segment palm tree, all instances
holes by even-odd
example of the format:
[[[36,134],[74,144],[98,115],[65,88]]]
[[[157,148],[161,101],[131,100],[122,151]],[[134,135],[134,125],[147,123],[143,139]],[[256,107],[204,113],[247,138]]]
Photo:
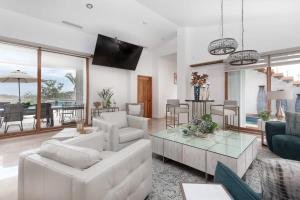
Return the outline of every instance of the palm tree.
[[[74,92],[76,89],[76,79],[71,73],[67,73],[66,75],[65,73],[65,77],[72,83],[74,87]]]

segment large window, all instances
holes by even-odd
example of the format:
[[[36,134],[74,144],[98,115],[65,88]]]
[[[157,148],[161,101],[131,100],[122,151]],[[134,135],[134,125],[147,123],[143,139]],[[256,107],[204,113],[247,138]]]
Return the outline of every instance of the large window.
[[[232,66],[227,66],[228,74],[228,98],[230,99],[239,101],[241,109],[240,116],[241,114],[241,126],[247,128],[257,128],[257,122],[260,112],[265,111],[271,112],[271,117],[276,118],[276,114],[279,110],[283,112],[287,111],[294,112],[300,112],[300,51],[294,51],[292,52],[288,52],[265,56],[263,56],[257,64],[246,66],[240,66],[236,67]]]
[[[88,118],[85,116],[86,104],[86,78],[87,58],[85,58],[46,51],[36,48],[30,48],[7,44],[0,43],[0,137],[15,134],[22,132],[34,133],[42,129],[49,129],[56,127],[73,124],[77,120],[82,120]],[[37,75],[40,68],[41,70],[41,76]],[[40,84],[41,90],[37,91]],[[41,60],[40,66],[37,60]],[[39,95],[42,97],[38,100]]]
[[[0,128],[0,135],[7,134],[13,132],[34,130],[33,122],[35,114],[35,107],[37,100],[37,50],[35,49],[26,48],[0,43]]]
[[[82,58],[71,56],[54,53],[42,52],[42,116],[46,120],[41,120],[41,127],[45,127],[60,126],[64,124],[70,124],[79,119],[83,119],[85,100],[86,60]],[[48,107],[49,111],[46,111]]]
[[[266,68],[260,68],[256,69],[246,69],[234,71],[228,73],[228,98],[231,100],[235,100],[239,102],[240,108],[240,119],[241,127],[248,128],[257,128],[257,121],[259,117],[259,113],[267,110],[267,93],[266,89],[267,85],[266,72]]]

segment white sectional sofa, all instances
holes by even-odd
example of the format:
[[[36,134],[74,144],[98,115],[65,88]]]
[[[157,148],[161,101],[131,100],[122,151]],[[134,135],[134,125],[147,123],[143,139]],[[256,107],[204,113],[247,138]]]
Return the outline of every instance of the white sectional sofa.
[[[78,169],[47,158],[40,155],[40,150],[38,149],[21,153],[19,161],[19,186],[18,190],[19,196],[19,200],[126,200],[141,200],[145,199],[152,189],[152,153],[150,140],[140,140],[134,143],[118,152],[101,151],[102,147],[99,144],[103,137],[100,133],[93,133],[88,135],[65,141],[65,143],[77,146],[91,148],[100,151],[101,160],[87,169]]]

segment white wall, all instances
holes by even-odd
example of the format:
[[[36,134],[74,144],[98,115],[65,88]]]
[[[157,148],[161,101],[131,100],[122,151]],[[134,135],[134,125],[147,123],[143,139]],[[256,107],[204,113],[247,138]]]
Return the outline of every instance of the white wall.
[[[245,113],[248,114],[256,114],[257,112],[257,98],[260,84],[265,86],[265,92],[266,90],[266,74],[259,72],[253,69],[248,69],[246,70],[245,71],[245,80],[244,78],[245,84],[244,88],[245,90]]]
[[[178,29],[177,38],[178,82],[178,97],[182,100],[190,97],[190,65],[192,64],[199,63],[221,59],[225,59],[227,56],[213,56],[208,53],[207,48],[210,41],[220,38],[220,26],[207,26],[205,27],[192,27],[180,28]],[[270,16],[261,19],[253,20],[249,20],[245,17],[245,49],[255,49],[261,52],[266,52],[298,47],[300,47],[300,25],[299,27],[300,19],[298,18],[279,18],[270,15]],[[241,36],[240,23],[224,24],[225,31],[223,36],[228,37],[236,38],[239,44],[241,45]],[[220,92],[213,98],[220,99],[224,98],[224,93]],[[219,86],[223,92],[224,90],[224,82],[220,82]],[[214,69],[216,73],[223,72],[225,71],[221,68],[219,69]],[[200,70],[205,72],[206,69],[199,67],[192,70]],[[213,74],[212,77],[219,76]]]
[[[115,68],[93,65],[91,66],[90,77],[90,100],[91,106],[94,101],[98,101],[100,100],[97,94],[102,88],[110,88],[113,90],[114,94],[113,98],[120,109],[123,110],[125,109],[125,103],[132,102],[137,102],[137,76],[140,75],[153,76],[152,57],[152,53],[144,49],[141,56],[135,71],[132,71]],[[158,95],[153,93],[154,98]],[[154,108],[157,104],[152,104]]]
[[[158,94],[158,107],[159,109],[157,118],[161,118],[165,117],[165,108],[167,100],[168,99],[177,99],[177,86],[174,82],[174,73],[177,72],[177,56],[176,54],[173,54],[161,57],[160,56],[158,67],[158,87],[159,85]]]
[[[93,54],[96,42],[97,35],[91,35],[75,29],[41,20],[14,12],[3,9],[0,9],[0,38],[24,41],[24,42],[37,44],[42,46],[46,46],[89,54]],[[112,88],[115,94],[113,98],[119,107],[120,106],[123,110],[126,102],[137,102],[137,75],[145,75],[153,77],[154,86],[155,84],[157,72],[155,68],[158,65],[153,65],[154,56],[151,50],[144,49],[136,69],[136,71],[129,71],[115,68],[111,68],[91,65],[90,74],[90,102],[93,106],[93,102],[99,100],[97,92],[103,88]],[[156,49],[162,52],[159,53],[166,53],[173,49],[176,51],[176,44],[174,45],[174,38]],[[157,86],[153,88],[153,117],[157,117],[158,109],[158,93]]]
[[[201,74],[208,74],[208,80],[210,83],[210,99],[214,100],[216,101],[212,104],[223,104],[224,102],[224,84],[225,80],[224,76],[225,70],[225,65],[223,64],[217,64],[213,65],[207,66],[202,67],[192,68],[189,69],[189,75],[193,72],[197,72]],[[188,94],[187,99],[194,99],[193,87],[188,82]],[[214,120],[222,124],[222,118],[220,117],[213,116]],[[209,112],[209,107],[208,105],[207,111]]]

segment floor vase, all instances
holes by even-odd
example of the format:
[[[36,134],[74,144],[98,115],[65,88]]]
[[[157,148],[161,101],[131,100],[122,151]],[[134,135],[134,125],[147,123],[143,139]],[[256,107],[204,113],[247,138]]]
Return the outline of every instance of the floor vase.
[[[259,88],[259,89],[257,97],[257,112],[258,114],[262,112],[267,110],[267,97],[265,89],[265,86],[264,85],[260,85]]]

